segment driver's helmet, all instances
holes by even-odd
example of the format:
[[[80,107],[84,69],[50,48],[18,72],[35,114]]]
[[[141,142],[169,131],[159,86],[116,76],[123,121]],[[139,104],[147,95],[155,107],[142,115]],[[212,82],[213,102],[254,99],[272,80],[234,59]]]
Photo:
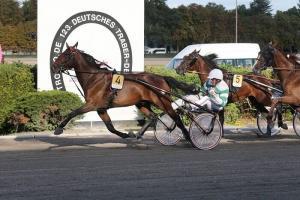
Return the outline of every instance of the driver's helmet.
[[[219,69],[215,69],[211,70],[208,76],[208,79],[212,79],[215,78],[213,79],[223,80],[223,72]]]

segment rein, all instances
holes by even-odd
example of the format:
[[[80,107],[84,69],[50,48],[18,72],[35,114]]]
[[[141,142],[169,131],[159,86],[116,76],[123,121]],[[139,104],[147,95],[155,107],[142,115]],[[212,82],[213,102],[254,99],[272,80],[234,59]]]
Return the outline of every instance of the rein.
[[[273,70],[281,70],[294,71],[299,71],[300,69],[296,69],[295,67],[295,69],[285,68],[280,68],[276,67],[278,68],[273,68]]]
[[[65,71],[67,72],[63,72],[64,74],[69,75],[71,79],[75,85],[77,89],[80,93],[83,98],[84,98],[84,94],[83,93],[80,89],[79,87],[74,80],[73,77],[77,77],[75,76],[70,74],[69,71]]]
[[[62,74],[63,73],[69,76],[70,76],[70,77],[72,81],[75,85],[77,89],[80,93],[83,98],[85,98],[84,93],[83,95],[82,89],[81,91],[78,85],[73,78],[75,77],[78,78],[74,75],[71,75],[69,72],[69,70],[62,70]],[[99,68],[97,72],[81,71],[75,71],[74,69],[70,69],[70,71],[73,71],[78,73],[93,74],[97,74],[101,72],[103,73],[104,72],[110,72],[108,73],[113,72],[106,69],[103,69]],[[104,65],[110,69],[114,69],[115,71],[115,69],[111,67],[107,64],[103,62],[102,61],[100,66],[103,65]]]
[[[209,73],[203,73],[195,71],[186,71],[189,73],[198,74],[203,75],[207,75]]]

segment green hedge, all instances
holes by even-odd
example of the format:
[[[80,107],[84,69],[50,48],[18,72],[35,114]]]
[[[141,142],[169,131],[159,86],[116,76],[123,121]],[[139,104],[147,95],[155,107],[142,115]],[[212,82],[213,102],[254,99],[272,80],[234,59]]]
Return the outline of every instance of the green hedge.
[[[34,90],[33,76],[31,72],[31,68],[29,66],[18,63],[13,63],[15,64],[4,64],[0,65],[0,97],[1,101],[0,112],[0,128],[8,115],[13,108],[17,98],[24,94],[28,93],[29,92],[33,92]]]
[[[188,73],[184,76],[177,74],[175,70],[167,68],[163,66],[146,66],[145,69],[146,72],[148,72],[164,76],[170,76],[175,78],[180,81],[191,84],[199,84],[198,74],[192,74]]]
[[[73,110],[80,107],[82,104],[82,102],[78,96],[74,94],[69,92],[61,91],[53,90],[55,91],[50,91],[34,92],[26,94],[18,98],[15,105],[13,110],[7,119],[5,124],[5,128],[2,130],[2,134],[6,133],[22,131],[34,131],[53,130],[65,116]]]

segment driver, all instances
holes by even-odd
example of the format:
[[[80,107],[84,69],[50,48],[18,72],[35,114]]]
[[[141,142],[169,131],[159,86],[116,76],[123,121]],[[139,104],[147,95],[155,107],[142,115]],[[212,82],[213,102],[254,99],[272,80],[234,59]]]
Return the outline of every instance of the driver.
[[[214,69],[212,70],[211,70],[208,76],[208,80],[204,83],[203,88],[203,90],[197,95],[189,95],[184,97],[184,98],[201,106],[205,106],[209,109],[213,111],[218,112],[222,110],[224,108],[228,101],[229,92],[229,88],[227,84],[223,79],[223,72],[219,69]],[[179,99],[172,104],[172,105],[174,109],[176,109],[180,106],[183,106],[185,102],[183,100]],[[196,106],[191,104],[192,108],[196,108]]]

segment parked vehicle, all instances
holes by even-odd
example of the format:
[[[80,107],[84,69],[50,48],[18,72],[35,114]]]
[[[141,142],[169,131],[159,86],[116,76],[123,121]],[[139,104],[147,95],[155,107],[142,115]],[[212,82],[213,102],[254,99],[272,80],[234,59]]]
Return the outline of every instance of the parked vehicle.
[[[184,56],[189,54],[195,50],[200,50],[199,54],[203,56],[214,53],[219,57],[215,59],[218,65],[226,64],[225,65],[241,66],[252,67],[254,64],[260,50],[259,44],[253,43],[212,43],[210,44],[196,44],[187,46],[174,57],[171,60],[167,65],[167,67],[172,68],[176,68],[181,62]]]
[[[166,48],[152,48],[145,46],[144,47],[144,54],[166,54],[167,51]]]

